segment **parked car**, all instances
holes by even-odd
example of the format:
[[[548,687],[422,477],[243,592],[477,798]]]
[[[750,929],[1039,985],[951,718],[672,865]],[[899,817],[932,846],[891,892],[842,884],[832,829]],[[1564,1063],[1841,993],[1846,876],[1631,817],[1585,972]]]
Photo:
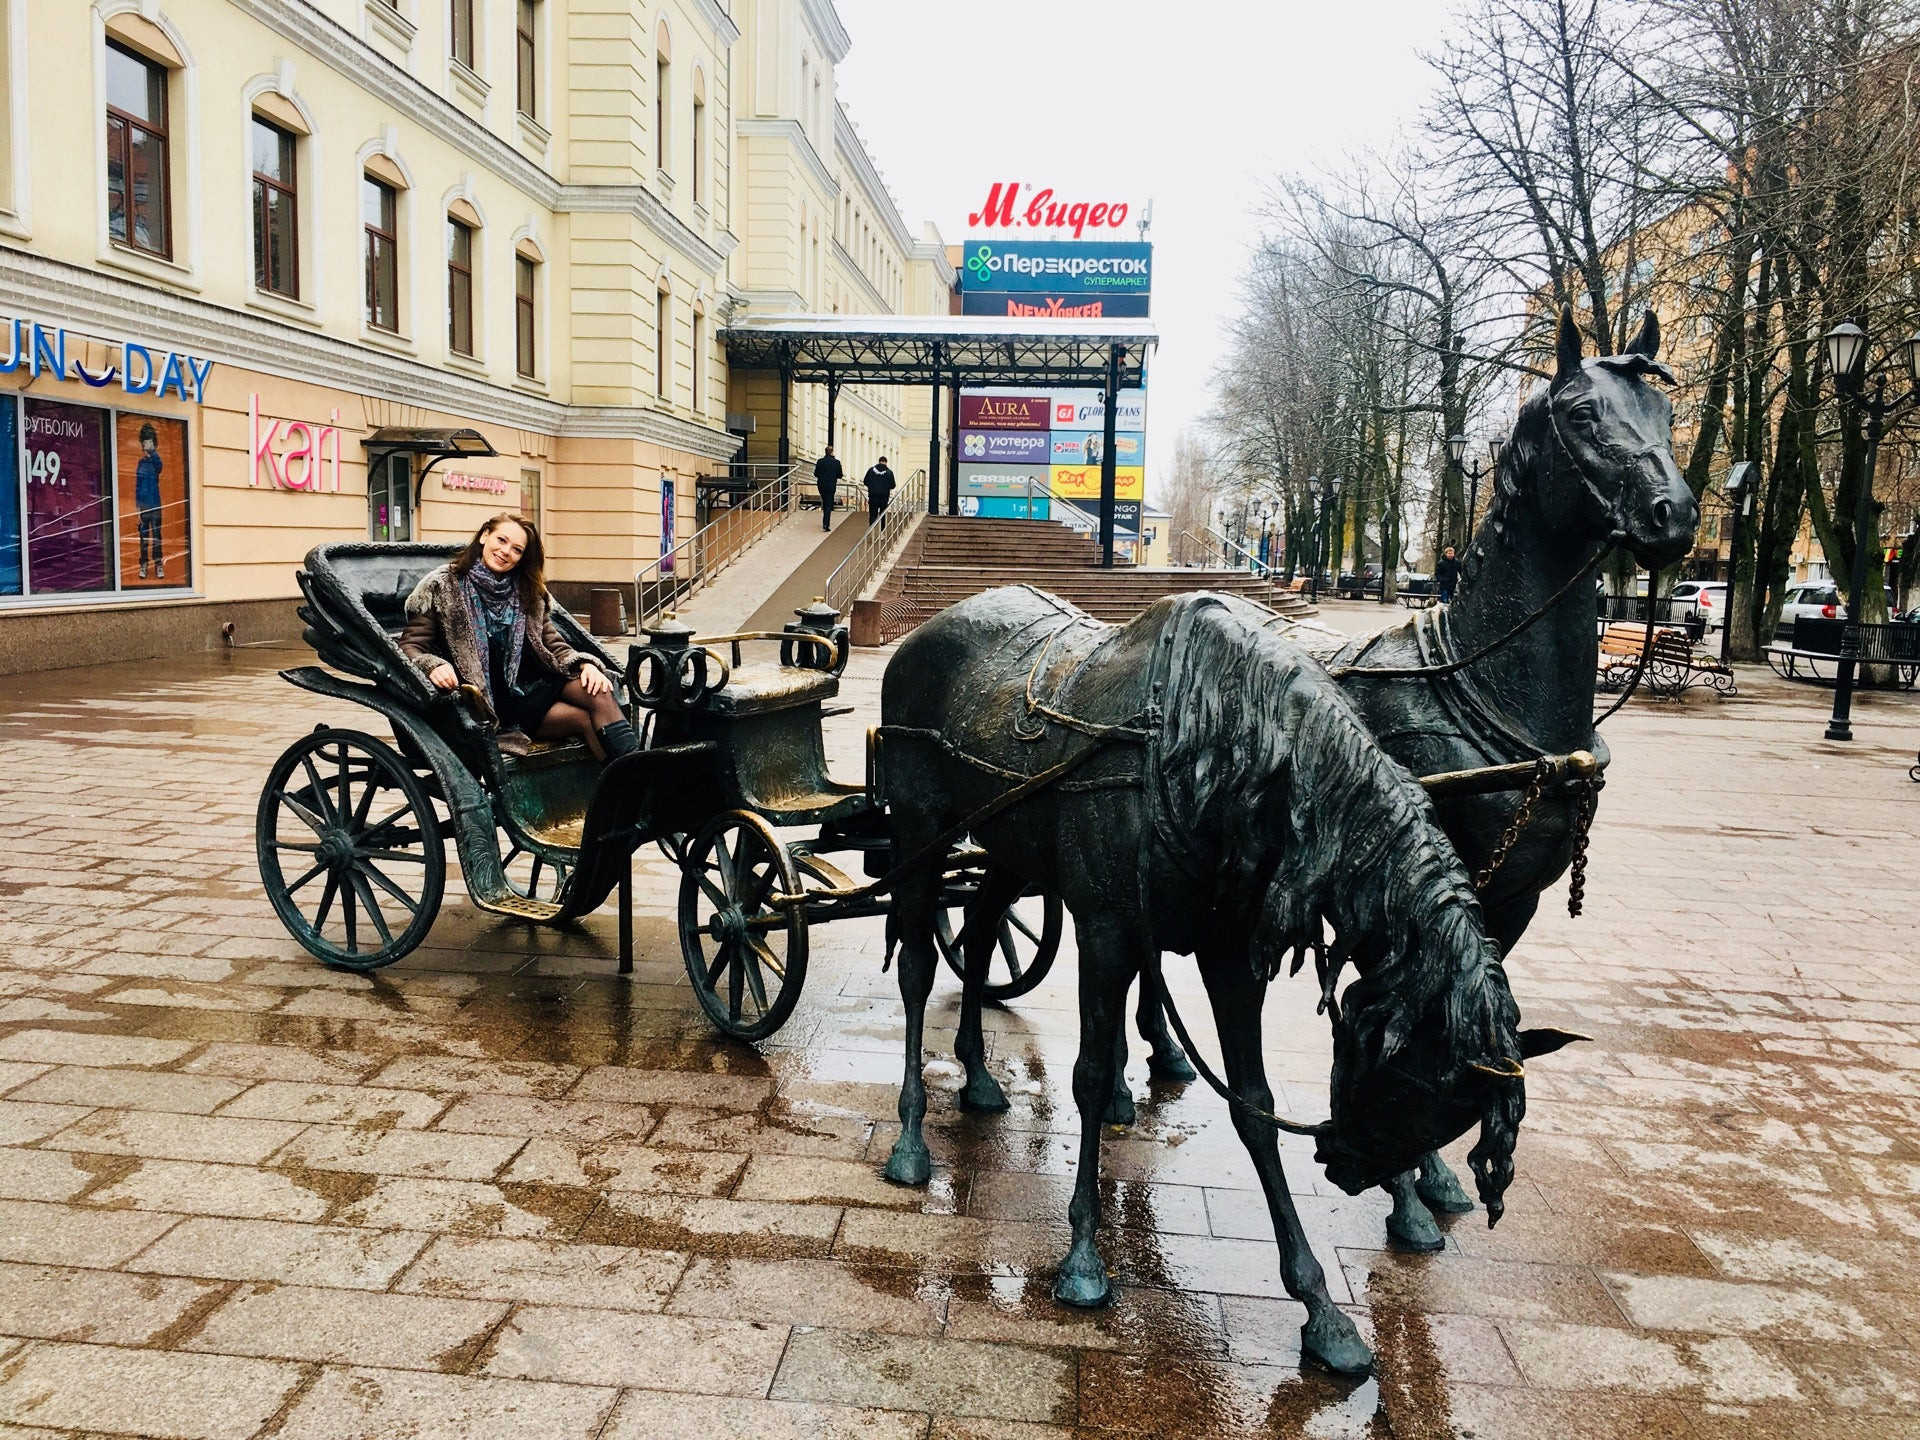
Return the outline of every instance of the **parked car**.
[[[1727,609],[1727,586],[1725,582],[1709,581],[1683,581],[1676,584],[1671,593],[1672,619],[1677,622],[1691,621],[1699,623],[1704,630],[1718,629],[1726,623]]]

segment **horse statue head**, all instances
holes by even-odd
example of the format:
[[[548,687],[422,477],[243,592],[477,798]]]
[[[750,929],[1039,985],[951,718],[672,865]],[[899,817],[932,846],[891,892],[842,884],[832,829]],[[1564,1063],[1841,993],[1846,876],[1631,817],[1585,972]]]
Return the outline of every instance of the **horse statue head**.
[[[1672,403],[1650,380],[1674,383],[1673,371],[1657,360],[1661,328],[1649,309],[1636,336],[1621,355],[1584,357],[1582,334],[1570,310],[1563,310],[1557,327],[1555,372],[1549,384],[1525,402],[1499,469],[1499,485],[1489,523],[1497,535],[1506,531],[1514,504],[1528,497],[1547,535],[1584,548],[1609,541],[1623,546],[1649,571],[1674,563],[1690,551],[1699,519],[1699,505],[1674,462],[1671,446]]]

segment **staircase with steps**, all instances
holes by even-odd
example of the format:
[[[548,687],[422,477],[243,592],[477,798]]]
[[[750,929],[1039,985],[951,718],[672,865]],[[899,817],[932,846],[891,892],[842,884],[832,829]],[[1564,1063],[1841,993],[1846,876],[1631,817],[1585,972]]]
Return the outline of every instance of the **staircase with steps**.
[[[1313,612],[1298,594],[1277,589],[1272,580],[1238,570],[1099,568],[1099,549],[1093,537],[1051,521],[928,515],[876,593],[892,621],[887,630],[898,635],[955,602],[999,586],[1025,583],[1053,593],[1100,619],[1116,623],[1128,621],[1162,596],[1204,589],[1239,595],[1295,617]]]

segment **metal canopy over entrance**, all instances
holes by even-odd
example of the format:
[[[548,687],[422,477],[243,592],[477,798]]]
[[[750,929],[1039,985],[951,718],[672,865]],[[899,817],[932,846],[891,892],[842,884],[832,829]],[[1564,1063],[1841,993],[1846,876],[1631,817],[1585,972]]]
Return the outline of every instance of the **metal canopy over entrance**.
[[[1118,391],[1144,385],[1147,362],[1159,336],[1149,322],[1117,319],[1040,319],[1013,321],[991,316],[755,316],[720,331],[732,370],[774,370],[781,376],[779,463],[790,464],[789,416],[792,384],[825,384],[828,388],[828,445],[832,445],[839,385],[927,385],[931,396],[928,475],[940,473],[940,390],[950,391],[946,513],[958,514],[958,397],[961,386],[1096,388],[1103,392],[1105,417],[1100,500],[1100,542],[1104,566],[1113,564],[1116,475],[1114,433]],[[928,513],[939,512],[939,485],[928,484]]]

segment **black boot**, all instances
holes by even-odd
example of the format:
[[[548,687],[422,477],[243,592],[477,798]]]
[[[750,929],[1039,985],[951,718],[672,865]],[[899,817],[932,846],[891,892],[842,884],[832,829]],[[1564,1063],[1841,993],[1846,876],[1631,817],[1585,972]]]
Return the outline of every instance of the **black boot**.
[[[608,759],[613,760],[636,752],[639,748],[638,739],[633,727],[626,719],[620,719],[607,725],[598,732]]]

